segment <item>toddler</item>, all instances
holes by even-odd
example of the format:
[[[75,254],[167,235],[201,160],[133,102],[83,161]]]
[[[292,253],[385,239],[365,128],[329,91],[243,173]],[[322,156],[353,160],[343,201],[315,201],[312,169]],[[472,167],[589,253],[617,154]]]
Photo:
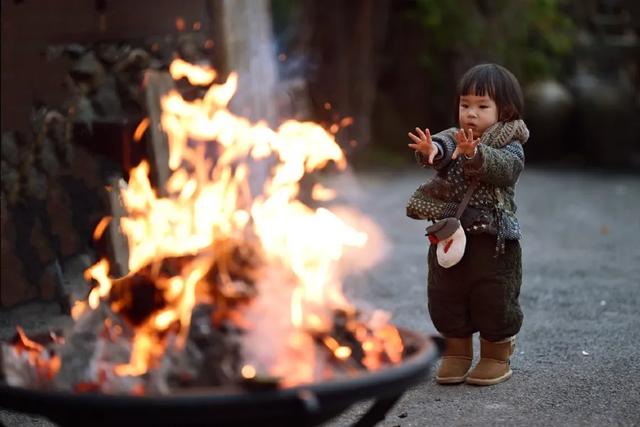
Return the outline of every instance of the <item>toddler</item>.
[[[437,221],[454,216],[470,184],[476,185],[460,220],[467,238],[463,256],[457,264],[444,268],[438,262],[435,243],[430,245],[428,256],[428,309],[435,327],[445,338],[447,346],[435,379],[439,384],[455,384],[464,382],[477,385],[493,385],[509,379],[513,373],[508,363],[514,347],[514,340],[521,327],[523,315],[518,301],[521,283],[521,231],[516,217],[515,186],[524,165],[523,147],[530,134],[521,118],[523,99],[520,86],[513,74],[503,67],[495,64],[481,64],[470,69],[462,77],[457,90],[459,128],[451,128],[431,136],[429,129],[418,129],[408,135],[418,163],[424,167],[433,167],[437,173],[433,179],[418,189],[419,201],[412,200],[408,206],[408,214],[413,218]],[[473,355],[472,336],[476,331],[480,333],[480,362],[470,371]]]

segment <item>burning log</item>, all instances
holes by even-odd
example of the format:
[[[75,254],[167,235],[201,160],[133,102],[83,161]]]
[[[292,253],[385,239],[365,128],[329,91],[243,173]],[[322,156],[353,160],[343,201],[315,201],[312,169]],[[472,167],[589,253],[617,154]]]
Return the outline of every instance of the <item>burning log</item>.
[[[160,102],[161,98],[176,86],[175,85],[170,75],[165,72],[159,72],[150,70],[145,74],[146,86],[146,105],[149,118],[149,136],[148,154],[153,166],[154,180],[156,186],[162,194],[170,175],[169,162],[169,153],[168,138],[161,125],[161,116],[162,112]]]
[[[258,271],[261,264],[261,254],[255,246],[248,243],[242,244],[231,239],[222,239],[213,249],[215,253],[214,262],[206,275],[209,285],[209,291],[216,302],[223,307],[229,304],[234,305],[235,301],[248,301],[256,295],[255,283],[258,277]]]
[[[201,354],[201,359],[197,375],[187,384],[182,377],[181,385],[202,386],[217,386],[233,384],[240,380],[241,356],[241,330],[229,325],[217,327],[213,321],[215,315],[216,307],[212,305],[200,305],[195,308],[192,315],[191,326],[189,334],[189,340]]]
[[[12,341],[13,346],[0,348],[0,353],[2,361],[0,364],[0,372],[4,372],[5,378],[13,383],[22,384],[28,386],[34,386],[47,389],[60,367],[60,359],[56,354],[54,350],[45,348],[46,344],[57,341],[57,336],[53,332],[49,334],[32,339],[28,338],[22,328],[18,327],[16,335]]]
[[[342,346],[346,346],[350,351],[350,357],[357,361],[360,367],[364,368],[362,361],[365,355],[362,349],[362,343],[356,338],[357,322],[357,311],[348,312],[345,310],[334,310],[333,328],[330,335],[334,337]]]
[[[238,385],[251,390],[263,390],[280,386],[281,378],[257,372],[253,367],[243,364],[242,348],[244,329],[237,323],[228,321],[228,313],[221,317],[216,316],[220,309],[217,304],[199,304],[192,310],[188,337],[184,346],[177,345],[178,330],[170,326],[157,332],[156,338],[166,344],[166,351],[146,374],[141,376],[127,374],[119,366],[126,366],[132,356],[135,332],[151,315],[163,309],[166,304],[155,285],[148,276],[152,268],[148,266],[143,272],[113,281],[110,303],[116,312],[103,303],[80,318],[64,338],[40,344],[20,333],[21,340],[12,346],[2,345],[2,361],[4,365],[4,377],[10,384],[45,389],[51,388],[81,392],[96,391],[107,393],[143,394],[165,394],[188,388]],[[328,377],[355,376],[368,369],[378,369],[383,365],[393,363],[393,355],[382,351],[375,355],[378,366],[368,366],[366,347],[374,345],[381,346],[385,344],[355,312],[336,310],[333,325],[328,332],[314,335],[320,354],[326,354],[328,364],[324,374]],[[179,270],[190,258],[186,257],[168,260],[159,269],[158,276]],[[217,294],[224,311],[229,311]],[[25,350],[29,351],[29,357],[21,356]],[[369,334],[364,340],[361,334]]]
[[[61,369],[55,379],[54,385],[56,389],[72,391],[101,391],[107,393],[120,393],[133,394],[140,379],[115,375],[109,366],[127,363],[131,349],[131,338],[133,334],[130,327],[115,315],[105,306],[101,306],[96,310],[92,311],[78,320],[73,326],[71,330],[65,332],[65,345],[60,347]]]
[[[112,286],[109,298],[113,306],[117,307],[117,312],[121,314],[124,318],[134,326],[139,326],[155,312],[166,307],[166,302],[163,296],[162,290],[157,287],[155,281],[148,273],[148,271],[140,271],[120,279],[116,279],[112,281]]]
[[[120,198],[119,191],[122,180],[119,175],[114,175],[109,178],[107,189],[107,196],[108,216],[102,220],[100,226],[95,229],[93,237],[95,241],[105,240],[106,253],[113,265],[112,269],[115,276],[122,276],[128,274],[128,242],[126,237],[121,230],[121,218],[126,214]],[[105,239],[101,236],[106,233]]]

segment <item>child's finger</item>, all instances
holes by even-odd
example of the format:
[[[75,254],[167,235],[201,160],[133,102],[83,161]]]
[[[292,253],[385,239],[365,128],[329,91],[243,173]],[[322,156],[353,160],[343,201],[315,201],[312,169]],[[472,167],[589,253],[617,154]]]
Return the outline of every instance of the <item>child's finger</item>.
[[[416,130],[418,134],[419,135],[421,140],[427,142],[427,138],[425,134],[421,129],[417,127]]]
[[[416,136],[410,132],[409,131],[408,135],[410,139],[417,143],[417,144],[421,142],[421,139]]]
[[[461,129],[454,134],[456,140],[459,144],[464,142],[463,132]]]
[[[408,147],[425,155],[428,155],[426,154],[424,148],[417,144],[408,144]]]
[[[467,144],[469,141],[468,135],[466,130],[463,129],[461,132],[461,135],[465,144]]]
[[[437,150],[432,150],[431,154],[429,155],[428,160],[429,164],[433,164],[433,161],[437,153]]]
[[[459,151],[457,147],[456,147],[452,155],[452,159],[454,160],[458,157]]]

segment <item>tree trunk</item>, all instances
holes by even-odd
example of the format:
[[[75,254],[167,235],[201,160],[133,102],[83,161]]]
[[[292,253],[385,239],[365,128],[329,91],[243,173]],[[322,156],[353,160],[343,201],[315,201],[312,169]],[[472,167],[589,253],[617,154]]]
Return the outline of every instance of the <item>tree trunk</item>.
[[[224,74],[234,71],[239,75],[238,89],[230,104],[230,108],[234,113],[245,116],[252,121],[267,120],[271,125],[275,125],[278,115],[275,100],[276,87],[278,79],[271,20],[270,4],[268,0],[211,0],[213,20],[217,29],[217,42],[220,46],[221,57],[219,58],[221,70]]]
[[[375,100],[378,74],[377,53],[384,40],[390,3],[388,0],[378,1],[361,0],[350,2],[330,0],[319,5],[315,3],[306,3],[312,10],[314,34],[311,43],[312,51],[318,70],[311,83],[311,91],[315,110],[322,116],[324,111],[324,116],[330,124],[343,117],[350,116],[354,118],[354,125],[341,131],[340,140],[348,148],[356,141],[358,147],[366,146],[371,140],[371,117]],[[326,113],[328,107],[327,102],[331,104],[330,113]]]

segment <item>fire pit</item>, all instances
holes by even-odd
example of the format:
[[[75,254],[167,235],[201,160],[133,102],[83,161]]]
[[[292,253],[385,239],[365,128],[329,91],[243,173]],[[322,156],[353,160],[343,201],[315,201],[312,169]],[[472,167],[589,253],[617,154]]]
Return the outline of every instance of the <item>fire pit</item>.
[[[355,378],[315,383],[286,389],[259,391],[250,391],[227,388],[205,388],[168,396],[151,397],[147,396],[118,396],[98,394],[81,394],[32,390],[0,384],[0,400],[4,408],[44,416],[62,426],[111,426],[116,425],[191,426],[207,425],[226,426],[248,425],[307,426],[318,425],[336,416],[357,402],[370,399],[375,400],[371,407],[357,422],[357,426],[374,425],[380,421],[408,388],[422,380],[440,355],[442,342],[439,337],[427,338],[406,330],[401,330],[403,340],[415,350],[400,364],[374,373],[367,373]]]
[[[176,59],[169,68],[171,76],[144,79],[154,94],[161,80],[167,89],[159,103],[161,111],[143,120],[134,132],[134,141],[146,132],[165,135],[168,144],[166,179],[150,182],[150,165],[146,159],[130,170],[129,179],[110,190],[116,192],[125,212],[118,220],[107,217],[95,229],[98,240],[107,226],[119,227],[128,242],[128,274],[118,277],[107,258],[102,258],[84,273],[94,287],[71,311],[76,323],[69,329],[30,339],[20,327],[13,343],[0,343],[0,367],[7,384],[0,388],[3,407],[41,414],[64,425],[318,425],[365,398],[376,401],[359,425],[375,425],[410,385],[421,379],[441,352],[437,340],[400,330],[391,323],[389,314],[380,310],[361,311],[347,301],[340,278],[375,263],[375,245],[366,246],[370,235],[361,229],[369,224],[365,216],[341,206],[324,204],[335,191],[319,186],[311,191],[312,208],[297,198],[302,177],[333,162],[338,169],[346,167],[346,158],[331,133],[315,123],[287,120],[275,131],[262,122],[252,123],[226,109],[239,81],[233,72],[225,83],[215,84],[216,70]],[[197,87],[201,97],[184,97],[172,81]],[[160,148],[165,137],[153,143]]]

